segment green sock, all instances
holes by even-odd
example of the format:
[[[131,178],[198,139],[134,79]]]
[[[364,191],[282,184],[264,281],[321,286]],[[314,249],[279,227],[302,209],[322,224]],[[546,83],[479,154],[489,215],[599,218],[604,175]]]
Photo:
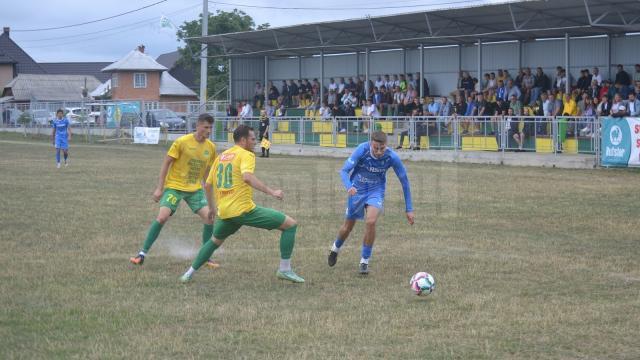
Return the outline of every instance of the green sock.
[[[198,253],[198,254],[192,264],[193,269],[197,270],[206,262],[210,259],[213,253],[219,246],[212,241],[208,240],[203,244]]]
[[[202,237],[202,242],[203,246],[208,240],[210,240],[213,234],[213,230],[214,228],[213,224],[204,224],[203,228]]]
[[[297,225],[295,225],[283,231],[280,238],[280,247],[281,259],[290,259],[293,251],[295,240],[295,236],[297,228]]]
[[[146,254],[148,252],[153,244],[157,238],[163,226],[164,225],[160,223],[156,220],[154,220],[150,227],[146,238],[143,245],[143,250]]]

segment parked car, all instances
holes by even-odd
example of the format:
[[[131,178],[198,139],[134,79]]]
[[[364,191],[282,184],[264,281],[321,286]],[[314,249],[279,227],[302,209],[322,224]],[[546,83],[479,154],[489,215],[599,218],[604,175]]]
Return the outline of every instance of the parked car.
[[[69,108],[65,108],[65,116],[69,119],[71,126],[77,125],[82,123],[82,117],[86,115],[86,120],[87,124],[91,125],[95,124],[98,117],[99,117],[100,113],[99,111],[92,111],[88,108],[76,107],[71,107]]]
[[[31,112],[31,116],[34,124],[41,126],[48,126],[51,124],[55,117],[55,113],[54,112],[50,112],[47,110],[34,110]]]
[[[159,127],[164,128],[170,130],[182,130],[186,129],[186,121],[178,116],[177,114],[170,110],[166,109],[156,109],[154,110],[147,110],[144,117],[146,126],[151,127]]]

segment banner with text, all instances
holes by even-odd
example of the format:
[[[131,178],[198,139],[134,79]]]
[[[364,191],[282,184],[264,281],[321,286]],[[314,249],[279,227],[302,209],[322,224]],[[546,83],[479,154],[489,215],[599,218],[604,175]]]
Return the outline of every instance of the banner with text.
[[[602,166],[631,167],[640,167],[640,118],[605,118],[602,123],[601,155],[602,161]]]
[[[136,127],[134,129],[134,143],[145,144],[158,144],[160,135],[160,128]]]

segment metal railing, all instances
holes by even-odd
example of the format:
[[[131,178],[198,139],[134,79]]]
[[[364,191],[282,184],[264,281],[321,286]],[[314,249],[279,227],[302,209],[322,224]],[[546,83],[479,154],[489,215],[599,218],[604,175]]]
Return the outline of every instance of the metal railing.
[[[353,147],[367,140],[372,132],[378,130],[385,132],[388,136],[388,145],[398,149],[410,149],[418,151],[431,150],[523,152],[554,153],[596,154],[598,149],[600,121],[595,117],[562,117],[514,116],[472,117],[457,116],[435,117],[386,117],[382,118],[362,117],[334,117],[327,119],[305,116],[307,117],[271,117],[268,135],[272,143],[286,145],[340,147]],[[212,137],[216,142],[232,142],[231,132],[240,124],[252,126],[258,133],[260,118],[217,117]]]

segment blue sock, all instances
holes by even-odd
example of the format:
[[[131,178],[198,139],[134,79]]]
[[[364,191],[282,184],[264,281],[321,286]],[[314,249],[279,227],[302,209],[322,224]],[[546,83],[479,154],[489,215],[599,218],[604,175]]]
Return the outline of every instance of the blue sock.
[[[56,162],[59,163],[60,163],[60,150],[58,149],[56,149]]]
[[[342,248],[340,247],[344,244],[344,240],[339,239],[337,238],[334,243],[335,247],[338,248]]]
[[[371,257],[372,249],[373,246],[368,246],[364,244],[363,243],[362,248],[361,255],[363,259],[367,260]]]

